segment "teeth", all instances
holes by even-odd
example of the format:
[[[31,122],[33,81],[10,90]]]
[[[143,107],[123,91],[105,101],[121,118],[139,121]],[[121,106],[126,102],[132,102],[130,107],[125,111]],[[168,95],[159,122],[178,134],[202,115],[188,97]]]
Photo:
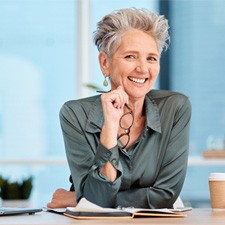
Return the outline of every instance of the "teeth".
[[[129,77],[130,80],[137,83],[141,83],[141,84],[145,82],[145,79],[140,79],[132,77]]]

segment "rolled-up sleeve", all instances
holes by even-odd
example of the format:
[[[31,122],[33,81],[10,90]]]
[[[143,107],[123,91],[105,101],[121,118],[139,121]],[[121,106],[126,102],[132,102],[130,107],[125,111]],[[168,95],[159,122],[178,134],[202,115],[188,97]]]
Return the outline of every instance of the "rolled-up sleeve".
[[[78,202],[82,196],[93,202],[104,207],[114,207],[116,195],[120,187],[121,181],[122,171],[122,167],[119,161],[119,155],[117,146],[111,149],[107,149],[99,143],[96,147],[96,143],[90,143],[90,140],[87,140],[87,134],[85,131],[85,122],[88,118],[85,118],[85,113],[79,113],[79,119],[77,118],[77,114],[68,104],[64,104],[60,111],[60,119],[63,135],[65,146],[66,153],[68,162],[72,177],[76,192],[77,200]],[[118,171],[118,177],[113,183],[101,174],[100,170],[104,165],[109,160]]]

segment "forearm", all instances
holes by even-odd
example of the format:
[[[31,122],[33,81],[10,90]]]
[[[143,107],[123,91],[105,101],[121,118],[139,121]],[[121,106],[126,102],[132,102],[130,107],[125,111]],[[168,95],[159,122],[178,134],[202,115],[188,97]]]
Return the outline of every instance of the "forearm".
[[[182,188],[186,173],[188,154],[188,145],[177,151],[172,144],[171,149],[169,149],[166,151],[171,153],[171,157],[169,156],[165,156],[165,161],[159,164],[160,170],[155,172],[157,173],[156,178],[151,181],[151,175],[143,177],[139,175],[133,182],[131,187],[123,191],[119,191],[117,198],[117,204],[122,206],[127,207],[131,206],[141,208],[158,208],[171,207],[179,195]],[[151,171],[151,166],[146,169]],[[137,169],[142,167],[138,166]],[[133,174],[136,175],[135,171]],[[174,152],[171,151],[174,150]]]
[[[109,123],[108,125],[104,125],[102,129],[100,140],[101,144],[108,149],[110,149],[117,145],[117,133],[118,127],[109,126],[111,125]],[[101,173],[105,176],[111,181],[114,182],[117,177],[117,169],[112,165],[113,164],[109,161],[105,163],[105,164],[101,169]]]
[[[172,207],[173,204],[176,199],[169,191],[161,189],[151,187],[148,187],[144,188],[139,188],[126,190],[118,193],[117,198],[116,205],[119,206],[125,207],[146,208],[168,208]]]
[[[182,184],[180,184],[174,188],[168,187],[165,186],[165,189],[161,187],[150,187],[140,188],[130,189],[123,191],[118,192],[116,200],[116,206],[128,207],[143,208],[172,208],[174,203],[179,195],[183,184],[183,182],[180,183]]]
[[[119,161],[119,155],[117,147],[109,150],[105,148],[100,144],[95,155],[91,155],[91,153],[86,151],[83,145],[83,151],[78,152],[84,156],[82,157],[87,159],[83,161],[79,160],[81,157],[74,155],[75,151],[67,151],[67,156],[71,172],[73,178],[78,202],[82,196],[93,202],[102,206],[107,207],[114,207],[114,200],[120,188],[122,171],[122,167]],[[100,172],[102,168],[109,160],[115,168],[117,172],[117,176],[116,180],[112,182],[105,176]]]
[[[85,196],[96,203],[105,207],[114,207],[115,201],[116,196],[120,188],[121,182],[122,171],[122,167],[119,161],[119,154],[118,149],[115,145],[115,147],[111,149],[106,149],[104,146],[100,145],[99,146],[96,153],[93,165],[91,169],[85,182],[84,191],[84,196]],[[110,163],[113,168],[114,168],[116,172],[116,176],[115,180],[111,181],[106,175],[102,173],[102,168],[105,168],[105,164],[108,164],[106,163]]]
[[[83,197],[87,198],[90,201],[100,206],[108,208],[112,208],[116,207],[116,197],[121,184],[121,178],[118,178],[116,181],[112,182],[106,179],[105,179],[97,174],[89,174],[85,182],[84,188],[83,191]]]
[[[147,196],[147,192],[149,188],[136,188],[134,189],[130,189],[118,192],[116,199],[116,206],[127,207],[144,208],[150,208],[148,202]]]

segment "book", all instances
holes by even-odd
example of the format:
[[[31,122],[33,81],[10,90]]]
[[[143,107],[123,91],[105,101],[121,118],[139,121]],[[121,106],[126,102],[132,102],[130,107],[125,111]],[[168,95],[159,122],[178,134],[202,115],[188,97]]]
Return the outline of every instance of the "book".
[[[65,212],[64,215],[75,219],[114,219],[116,218],[125,219],[141,217],[168,217],[179,218],[186,217],[186,214],[176,212],[172,210],[166,208],[160,209],[155,209],[133,208],[104,208],[97,205],[91,202],[84,198],[82,198],[79,202],[76,207],[67,207]]]

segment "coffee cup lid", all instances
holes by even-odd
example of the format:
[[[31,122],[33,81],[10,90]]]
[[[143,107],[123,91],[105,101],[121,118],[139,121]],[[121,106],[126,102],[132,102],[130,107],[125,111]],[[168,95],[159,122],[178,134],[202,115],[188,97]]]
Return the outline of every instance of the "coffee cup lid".
[[[209,178],[209,180],[225,180],[225,173],[213,172],[215,173],[210,173]]]

